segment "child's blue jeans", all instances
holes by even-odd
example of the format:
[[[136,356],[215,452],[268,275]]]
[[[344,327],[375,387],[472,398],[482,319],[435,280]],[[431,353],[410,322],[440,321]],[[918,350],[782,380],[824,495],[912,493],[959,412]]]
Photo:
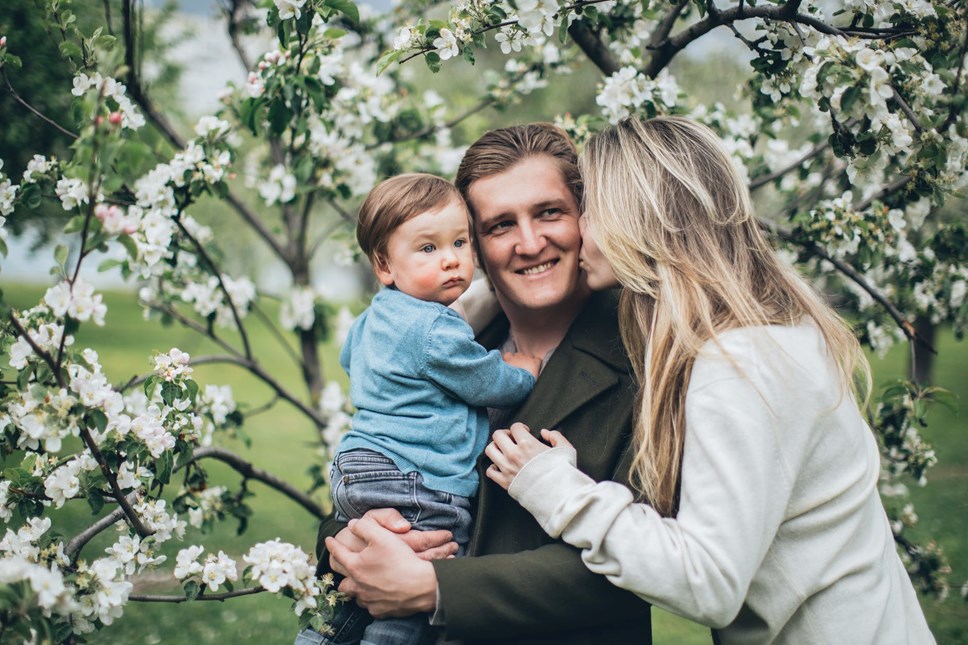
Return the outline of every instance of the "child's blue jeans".
[[[331,468],[331,487],[336,519],[343,521],[362,517],[368,510],[378,508],[396,508],[415,530],[450,530],[459,546],[458,556],[463,554],[470,535],[471,519],[469,498],[427,488],[420,473],[402,473],[392,460],[374,451],[358,449],[338,454]],[[419,614],[407,617],[373,620],[369,613],[351,601],[339,605],[331,622],[333,632],[325,636],[305,629],[297,638],[296,645],[348,645],[358,643],[365,645],[412,645],[420,643],[430,632],[427,614]]]

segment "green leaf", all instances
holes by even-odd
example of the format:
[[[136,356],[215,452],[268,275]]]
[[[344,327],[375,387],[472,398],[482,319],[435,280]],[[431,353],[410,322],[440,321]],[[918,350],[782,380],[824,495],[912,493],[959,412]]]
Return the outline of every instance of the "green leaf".
[[[150,399],[152,397],[158,378],[160,378],[155,375],[153,375],[148,377],[144,383],[143,387],[145,395]]]
[[[173,382],[169,381],[162,382],[161,392],[162,398],[166,404],[170,406],[173,405],[174,401],[179,398],[182,393],[181,387]]]
[[[163,484],[168,484],[174,467],[174,460],[173,453],[169,451],[165,451],[159,458],[155,460],[155,465],[156,479]]]
[[[201,590],[201,586],[195,581],[189,581],[184,584],[183,588],[185,592],[186,597],[190,600],[195,600],[198,596]]]
[[[122,234],[116,239],[127,251],[129,257],[134,260],[137,260],[138,256],[138,251],[137,244],[133,238],[127,235]]]
[[[88,491],[86,496],[85,496],[90,507],[93,515],[97,515],[103,508],[105,503],[104,498],[100,491],[96,489],[92,489]]]
[[[269,119],[271,131],[275,134],[280,135],[284,132],[288,125],[291,118],[291,113],[283,100],[277,99],[270,105],[269,114]]]
[[[359,23],[360,19],[359,11],[355,4],[348,0],[326,0],[324,4],[341,12],[353,23]]]
[[[92,409],[88,415],[89,420],[96,426],[99,432],[104,432],[106,428],[108,421],[106,414],[101,409]]]
[[[54,258],[56,262],[60,265],[64,265],[66,263],[68,255],[68,249],[66,245],[56,245],[54,252]]]
[[[441,60],[439,56],[436,52],[427,52],[424,56],[425,61],[428,67],[433,73],[437,73],[440,69],[441,65]]]
[[[388,67],[400,59],[405,52],[401,50],[393,50],[384,53],[380,58],[377,65],[377,75],[379,75]]]
[[[85,220],[85,215],[76,215],[70,219],[64,228],[64,233],[70,234],[80,232],[83,228]]]

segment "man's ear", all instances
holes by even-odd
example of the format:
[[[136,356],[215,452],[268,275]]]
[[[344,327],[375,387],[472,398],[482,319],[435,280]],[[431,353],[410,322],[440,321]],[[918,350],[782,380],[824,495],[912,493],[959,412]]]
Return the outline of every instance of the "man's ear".
[[[375,253],[371,264],[374,272],[379,281],[385,286],[391,286],[394,282],[388,259],[382,253]]]

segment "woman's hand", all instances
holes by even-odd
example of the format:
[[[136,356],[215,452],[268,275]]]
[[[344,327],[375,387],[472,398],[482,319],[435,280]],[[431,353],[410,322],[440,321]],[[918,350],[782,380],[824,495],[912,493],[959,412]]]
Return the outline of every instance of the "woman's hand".
[[[492,436],[492,441],[485,449],[485,453],[494,463],[486,470],[486,475],[507,491],[514,478],[527,462],[539,454],[554,447],[571,445],[559,431],[542,429],[541,436],[548,444],[542,443],[531,434],[529,427],[522,423],[513,423],[509,429],[495,431]]]

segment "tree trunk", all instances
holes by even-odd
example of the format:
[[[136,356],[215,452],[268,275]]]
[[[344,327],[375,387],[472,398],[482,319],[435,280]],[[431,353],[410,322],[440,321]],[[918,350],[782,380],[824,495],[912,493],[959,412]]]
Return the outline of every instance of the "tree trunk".
[[[934,360],[934,353],[929,349],[935,346],[936,327],[927,316],[918,316],[914,324],[917,336],[922,342],[916,342],[914,350],[909,359],[909,373],[912,380],[916,383],[923,386],[930,385]]]

